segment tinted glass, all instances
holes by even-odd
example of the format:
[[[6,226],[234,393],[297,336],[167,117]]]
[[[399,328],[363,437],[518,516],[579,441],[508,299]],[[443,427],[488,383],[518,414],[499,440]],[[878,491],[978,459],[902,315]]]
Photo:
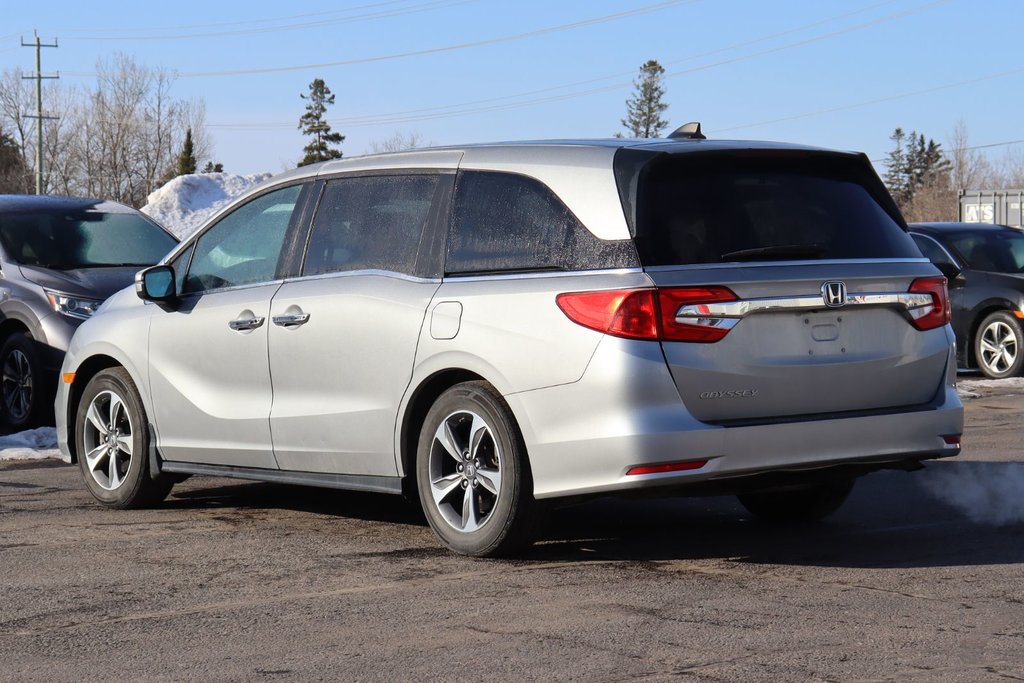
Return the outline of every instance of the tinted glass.
[[[803,260],[881,258],[920,258],[920,252],[894,217],[881,205],[881,184],[855,160],[723,155],[683,155],[653,161],[641,175],[638,190],[636,241],[642,263],[649,266],[764,260]]]
[[[258,197],[237,208],[219,221],[198,239],[184,287],[186,293],[274,280],[283,243],[301,190],[301,185],[294,185]]]
[[[629,267],[638,263],[630,240],[608,241],[595,237],[547,187],[535,179],[512,174],[481,172],[464,172],[459,175],[445,271],[450,274],[461,274],[518,271],[571,270]]]
[[[913,234],[912,238],[924,256],[934,263],[950,263],[950,259],[938,244],[932,239],[924,235]]]
[[[990,272],[1015,273],[1024,272],[1024,234],[1015,231],[987,230],[978,230],[951,234],[946,237],[946,241],[962,256],[970,268]]]
[[[148,220],[136,214],[107,213],[93,210],[41,212],[6,214],[0,217],[0,238],[6,251],[11,258],[21,264],[64,270],[68,269],[125,265],[144,266],[155,264],[177,244],[177,240]]]
[[[373,269],[415,274],[417,257],[424,228],[430,214],[432,202],[439,180],[437,175],[409,175],[405,176],[372,176],[335,179],[326,184],[314,222],[303,271],[307,275],[332,272]]]

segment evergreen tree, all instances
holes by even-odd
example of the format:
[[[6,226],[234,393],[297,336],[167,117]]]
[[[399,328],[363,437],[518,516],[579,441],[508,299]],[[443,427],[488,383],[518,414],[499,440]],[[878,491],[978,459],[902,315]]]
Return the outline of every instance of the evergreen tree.
[[[342,157],[342,151],[333,146],[344,142],[345,136],[340,133],[333,132],[324,117],[328,106],[334,104],[335,96],[321,79],[315,79],[309,86],[309,93],[299,96],[308,102],[305,113],[300,117],[298,127],[305,134],[314,137],[303,149],[305,155],[298,165],[303,166],[313,163]]]
[[[220,173],[224,171],[222,163],[215,163],[209,160],[204,167],[201,173]]]
[[[940,144],[912,130],[908,136],[901,128],[896,128],[890,138],[896,147],[888,154],[887,170],[885,180],[887,187],[904,213],[909,213],[915,198],[922,190],[945,189],[949,184],[952,165],[942,150]]]
[[[176,176],[196,173],[197,163],[194,153],[194,148],[191,128],[187,128],[185,137],[182,149],[177,160]]]
[[[655,60],[649,60],[641,66],[638,78],[634,80],[635,94],[626,101],[627,117],[620,122],[636,138],[644,138],[657,137],[669,123],[660,116],[667,110],[668,105],[662,101],[665,93],[662,83],[664,68]]]

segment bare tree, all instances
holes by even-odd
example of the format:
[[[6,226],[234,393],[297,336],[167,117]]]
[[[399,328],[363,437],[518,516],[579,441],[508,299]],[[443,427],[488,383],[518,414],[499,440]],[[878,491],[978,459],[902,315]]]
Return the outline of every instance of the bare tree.
[[[951,170],[950,175],[953,191],[958,192],[962,190],[975,189],[991,184],[994,180],[996,175],[991,163],[979,150],[970,149],[967,125],[964,119],[959,119],[950,135],[948,149],[948,157],[951,163]]]
[[[380,141],[370,141],[370,148],[373,153],[396,152],[420,148],[427,146],[431,146],[433,143],[425,141],[421,134],[415,131],[406,132],[396,131],[392,136]]]

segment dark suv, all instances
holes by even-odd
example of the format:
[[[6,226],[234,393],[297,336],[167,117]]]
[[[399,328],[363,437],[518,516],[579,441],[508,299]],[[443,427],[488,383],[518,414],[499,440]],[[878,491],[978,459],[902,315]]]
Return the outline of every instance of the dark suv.
[[[14,429],[52,420],[53,399],[58,371],[72,335],[81,322],[91,316],[108,296],[130,284],[136,271],[156,262],[177,244],[177,240],[150,218],[127,206],[97,199],[26,195],[0,195],[0,366],[3,375],[0,390],[0,419]]]
[[[911,234],[923,254],[943,270],[962,271],[949,283],[953,326],[957,339],[957,352],[959,364],[964,367],[976,367],[987,376],[995,379],[1020,375],[1024,369],[1024,332],[1021,327],[1024,316],[1024,234],[1021,230],[1000,225],[964,223],[916,223],[910,225]]]

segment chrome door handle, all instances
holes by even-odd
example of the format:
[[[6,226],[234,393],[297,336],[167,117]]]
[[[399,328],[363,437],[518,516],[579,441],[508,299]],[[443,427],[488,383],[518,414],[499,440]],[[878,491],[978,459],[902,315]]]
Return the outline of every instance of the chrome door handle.
[[[254,318],[240,319],[236,319],[229,322],[229,327],[233,330],[240,331],[253,330],[263,325],[265,318],[263,317],[252,317]]]
[[[300,314],[290,314],[275,316],[272,318],[273,324],[284,327],[294,327],[302,325],[309,321],[310,316],[307,312]]]

